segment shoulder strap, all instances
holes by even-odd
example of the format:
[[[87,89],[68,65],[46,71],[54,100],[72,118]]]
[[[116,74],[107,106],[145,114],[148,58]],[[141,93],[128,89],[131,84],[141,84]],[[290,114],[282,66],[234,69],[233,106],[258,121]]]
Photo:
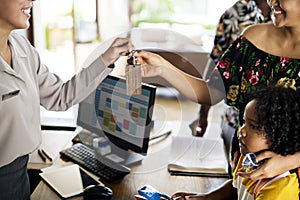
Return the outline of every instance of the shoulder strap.
[[[257,194],[261,189],[270,179],[262,179],[264,180],[259,180],[256,186],[255,186],[253,194],[254,194],[254,200],[256,199]]]
[[[254,189],[253,196],[254,194],[254,200],[255,200],[258,193],[262,188],[275,181],[276,180],[280,179],[281,178],[289,175],[290,173],[288,172],[286,172],[282,174],[274,177],[272,178],[265,179],[259,180]]]

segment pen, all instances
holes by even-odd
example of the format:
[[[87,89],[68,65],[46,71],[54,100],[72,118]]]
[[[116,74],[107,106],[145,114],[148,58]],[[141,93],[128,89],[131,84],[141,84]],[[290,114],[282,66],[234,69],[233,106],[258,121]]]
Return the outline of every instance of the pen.
[[[43,153],[42,153],[40,149],[37,150],[38,154],[43,161],[44,162],[46,162],[46,158]]]
[[[158,135],[156,135],[152,137],[150,137],[150,140],[152,140],[162,137],[166,136],[165,137],[169,135],[170,133],[171,135],[171,130],[166,132],[165,132]]]
[[[41,153],[52,162],[52,157],[43,149],[41,149]]]

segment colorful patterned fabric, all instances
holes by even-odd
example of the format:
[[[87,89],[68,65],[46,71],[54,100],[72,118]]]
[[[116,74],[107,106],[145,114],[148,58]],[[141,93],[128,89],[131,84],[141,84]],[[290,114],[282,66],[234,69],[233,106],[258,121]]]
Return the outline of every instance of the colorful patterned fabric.
[[[241,35],[223,55],[217,65],[218,69],[213,72],[210,79],[213,81],[219,78],[219,72],[222,77],[226,92],[226,103],[230,106],[236,107],[239,111],[239,119],[241,122],[247,101],[247,95],[261,86],[265,86],[272,83],[282,84],[295,89],[300,87],[300,59],[293,59],[271,55],[257,48],[249,41]],[[237,138],[235,133],[234,143],[232,145],[232,150],[231,154],[233,162],[232,165],[233,169],[235,168],[234,164],[237,160],[239,151]]]
[[[259,9],[254,0],[249,0],[248,2],[244,0],[241,0],[236,2],[233,6],[224,12],[220,19],[218,24],[214,41],[214,46],[211,53],[211,58],[217,63],[220,57],[223,53],[241,33],[247,26],[254,24],[263,23],[265,20],[261,10]]]
[[[224,52],[241,33],[247,26],[254,24],[262,23],[270,19],[265,19],[261,11],[254,0],[249,0],[248,2],[244,0],[240,0],[235,3],[232,7],[225,11],[221,17],[217,26],[216,34],[214,40],[214,45],[210,56],[216,64],[220,57]],[[237,110],[230,106],[227,106],[225,110],[224,117],[222,117],[225,123],[226,123],[232,127],[236,127],[238,123],[238,116],[239,114]]]

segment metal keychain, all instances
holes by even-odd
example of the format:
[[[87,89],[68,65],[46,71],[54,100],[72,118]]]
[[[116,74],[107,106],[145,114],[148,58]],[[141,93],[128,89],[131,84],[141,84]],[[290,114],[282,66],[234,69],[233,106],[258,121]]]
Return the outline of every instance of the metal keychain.
[[[128,57],[126,66],[125,70],[126,78],[126,94],[131,96],[132,95],[136,95],[141,94],[142,81],[141,72],[141,66],[138,62],[137,64],[137,59],[134,55],[134,53],[137,51],[133,49]]]

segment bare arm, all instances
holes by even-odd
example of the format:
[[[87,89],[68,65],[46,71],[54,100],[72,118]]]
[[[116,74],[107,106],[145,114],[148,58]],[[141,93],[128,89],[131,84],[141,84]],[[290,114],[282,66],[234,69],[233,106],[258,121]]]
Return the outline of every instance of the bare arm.
[[[187,74],[180,70],[169,62],[157,54],[149,52],[143,51],[138,52],[134,55],[138,58],[138,62],[142,64],[143,68],[143,77],[159,76],[163,78],[176,88],[179,92],[188,98],[192,100],[201,104],[205,104],[209,105],[218,103],[224,96],[223,88],[218,88],[209,86],[208,82],[204,81],[204,80]],[[217,85],[222,85],[221,83]]]

